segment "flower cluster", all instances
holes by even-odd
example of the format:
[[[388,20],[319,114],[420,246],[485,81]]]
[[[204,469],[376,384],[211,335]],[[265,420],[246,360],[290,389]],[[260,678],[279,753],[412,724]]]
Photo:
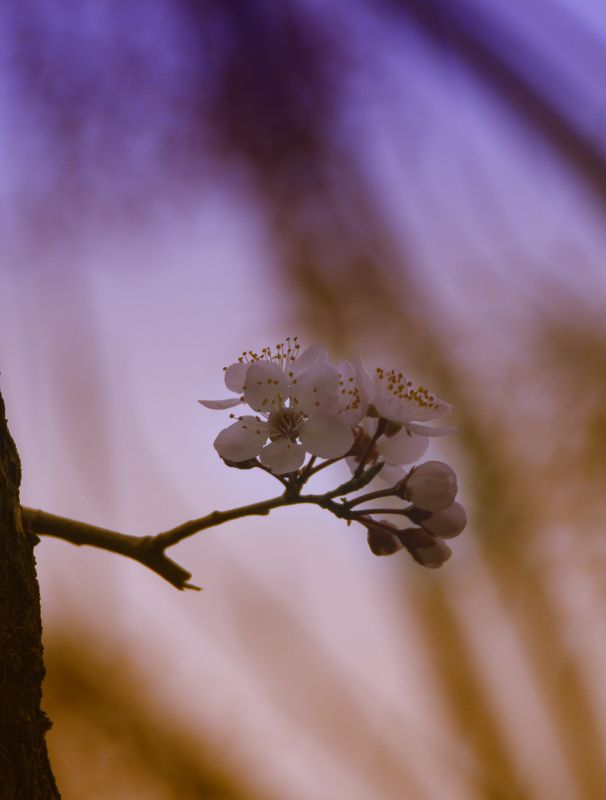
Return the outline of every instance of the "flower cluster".
[[[253,415],[232,416],[236,421],[220,433],[213,445],[225,461],[240,462],[259,457],[261,463],[277,475],[289,474],[301,468],[307,453],[329,459],[341,457],[349,451],[354,440],[352,427],[362,416],[360,399],[344,390],[344,381],[338,370],[329,363],[326,351],[316,344],[300,353],[300,346],[296,338],[277,345],[275,349],[265,348],[258,354],[252,351],[244,352],[238,361],[225,369],[225,382],[228,389],[237,393],[238,397],[215,401],[199,401],[208,408],[223,409],[245,403],[257,414]]]
[[[428,567],[438,567],[448,559],[451,551],[443,541],[460,533],[467,523],[463,507],[454,501],[457,489],[456,475],[448,465],[432,460],[406,471],[403,467],[418,461],[427,449],[430,437],[450,434],[455,428],[428,424],[450,413],[451,407],[422,386],[415,387],[400,371],[377,368],[371,375],[360,360],[332,365],[324,348],[314,344],[302,351],[296,336],[261,352],[245,351],[236,362],[225,368],[225,385],[233,394],[227,399],[198,401],[208,409],[223,410],[246,404],[252,413],[230,414],[231,424],[220,432],[213,445],[227,465],[243,468],[260,467],[277,476],[292,502],[316,502],[342,518],[359,522],[367,528],[370,548],[377,555],[387,555],[405,547],[416,561]],[[319,469],[345,458],[353,474],[352,480],[338,489],[341,495],[364,488],[375,475],[391,488],[337,502],[333,492],[323,496],[300,495],[303,486]],[[380,509],[381,513],[405,515],[416,527],[400,529],[386,520],[376,521],[377,509],[357,509],[357,505],[389,495],[410,502],[408,508]],[[316,465],[316,459],[323,459],[324,463]]]
[[[458,487],[455,473],[449,465],[438,461],[428,461],[410,470],[406,476],[391,489],[364,498],[365,502],[378,496],[392,496],[412,502],[410,506],[403,509],[385,509],[383,513],[402,514],[419,527],[398,528],[386,520],[376,521],[372,518],[367,520],[368,541],[371,551],[377,555],[389,555],[405,547],[418,563],[430,568],[437,568],[449,559],[452,552],[444,540],[458,536],[465,528],[467,521],[466,513],[462,505],[455,501]]]

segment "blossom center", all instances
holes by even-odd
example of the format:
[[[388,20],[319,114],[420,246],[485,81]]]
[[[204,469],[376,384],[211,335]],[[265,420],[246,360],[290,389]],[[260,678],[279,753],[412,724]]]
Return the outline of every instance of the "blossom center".
[[[270,413],[267,421],[270,427],[269,435],[272,440],[276,438],[285,437],[294,442],[297,438],[299,434],[299,427],[304,418],[303,414],[291,408],[282,407],[282,408],[274,410]]]
[[[401,401],[410,401],[414,402],[421,408],[428,408],[437,409],[438,405],[435,401],[435,397],[427,389],[422,386],[414,388],[412,382],[406,380],[401,372],[394,370],[387,370],[378,367],[375,371],[376,377],[385,391]]]

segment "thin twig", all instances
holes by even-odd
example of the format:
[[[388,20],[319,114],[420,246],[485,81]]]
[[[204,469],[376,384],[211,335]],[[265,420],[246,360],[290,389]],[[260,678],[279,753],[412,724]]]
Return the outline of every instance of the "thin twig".
[[[351,509],[358,504],[380,498],[394,495],[394,487],[379,490],[353,499],[347,502],[347,507]]]
[[[406,515],[408,509],[386,508],[368,508],[356,510],[350,510],[348,505],[348,510],[352,515],[352,519],[357,519],[360,515],[377,514]]]
[[[384,468],[384,462],[379,462],[360,474],[354,473],[351,479],[325,495],[331,498],[342,496],[352,492],[360,490],[370,483],[379,473]]]
[[[328,459],[324,461],[320,464],[310,469],[306,479],[315,475],[322,470],[340,461],[344,457],[338,457],[336,458]]]
[[[152,537],[157,541],[161,543],[164,548],[171,546],[196,533],[232,520],[253,515],[268,515],[273,508],[293,504],[299,501],[289,498],[285,494],[271,499],[225,511],[215,511],[203,517],[189,521]]]
[[[303,469],[298,480],[298,484],[302,487],[306,482],[312,474],[314,464],[316,460],[316,455],[311,455],[310,459]]]

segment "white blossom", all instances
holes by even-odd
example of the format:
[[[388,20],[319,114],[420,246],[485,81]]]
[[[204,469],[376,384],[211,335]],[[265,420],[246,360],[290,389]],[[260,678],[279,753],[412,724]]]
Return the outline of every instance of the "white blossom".
[[[370,423],[373,417],[386,419],[389,423],[386,433],[377,440],[376,447],[380,458],[388,464],[396,465],[412,463],[422,456],[429,444],[429,437],[447,435],[456,429],[450,425],[440,427],[424,424],[431,420],[442,417],[450,413],[452,407],[435,396],[422,386],[415,388],[411,381],[407,380],[401,372],[377,368],[372,378],[367,372],[362,362],[358,359],[356,363],[355,375],[361,398],[361,405],[367,409],[370,419],[365,420],[364,427],[372,434],[376,428],[376,422]]]
[[[362,398],[354,366],[349,361],[344,361],[338,364],[337,369],[339,376],[339,380],[337,398],[337,413],[353,427],[360,423],[366,415],[367,409],[367,405]]]
[[[259,457],[262,463],[277,475],[297,470],[303,463],[307,452],[322,458],[339,458],[350,449],[354,439],[351,420],[356,418],[355,398],[340,391],[343,380],[339,373],[328,361],[326,351],[320,345],[312,345],[302,352],[295,336],[274,349],[264,348],[260,355],[250,351],[243,353],[241,359],[224,370],[227,389],[237,393],[239,397],[213,401],[198,401],[210,409],[225,409],[245,402],[256,414],[239,417],[215,439],[214,446],[222,458],[236,462]]]

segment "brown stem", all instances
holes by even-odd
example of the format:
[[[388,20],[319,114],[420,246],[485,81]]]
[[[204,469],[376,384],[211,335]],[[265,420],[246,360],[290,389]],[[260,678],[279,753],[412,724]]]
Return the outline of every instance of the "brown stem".
[[[132,536],[52,514],[45,511],[22,507],[23,518],[28,528],[32,533],[60,538],[78,546],[87,545],[96,547],[123,555],[141,563],[162,577],[178,589],[200,589],[187,581],[192,577],[191,573],[167,557],[164,551],[165,547],[152,536]]]
[[[362,509],[355,511],[351,511],[352,518],[356,518],[360,515],[379,514],[406,515],[408,509],[403,509],[391,508],[385,507],[387,508],[374,508]]]
[[[268,515],[273,508],[294,504],[298,502],[298,498],[290,498],[285,495],[267,500],[225,511],[215,511],[203,517],[186,522],[167,531],[158,534],[151,538],[162,543],[163,548],[169,547],[198,532],[224,523],[236,519],[253,515]]]
[[[316,474],[322,470],[342,460],[343,456],[334,458],[325,460],[325,461],[309,470],[309,472],[306,477],[306,481],[310,477]]]
[[[273,508],[294,502],[283,496],[223,512],[216,511],[204,517],[186,522],[176,527],[152,536],[134,536],[95,526],[79,521],[51,514],[45,511],[22,507],[23,518],[27,526],[32,533],[60,538],[78,546],[87,545],[117,553],[137,561],[152,570],[180,590],[187,589],[199,590],[201,588],[190,583],[191,573],[168,557],[165,552],[167,548],[200,531],[231,520],[251,515],[266,515]]]
[[[316,460],[316,456],[312,455],[302,471],[298,481],[298,486],[302,487],[313,473],[314,464]]]
[[[378,490],[362,496],[353,499],[347,502],[347,507],[351,509],[358,504],[380,498],[394,495],[394,487],[390,487],[382,490]]]
[[[324,495],[300,495],[288,486],[284,494],[271,499],[224,511],[215,511],[203,517],[188,521],[158,534],[145,536],[134,536],[48,513],[44,511],[22,507],[23,518],[28,528],[33,534],[57,537],[78,546],[87,545],[117,553],[137,561],[152,570],[180,590],[187,589],[200,590],[198,586],[190,583],[191,573],[168,557],[165,553],[166,549],[203,530],[237,519],[254,515],[268,515],[272,509],[295,504],[316,504],[343,519],[358,519],[356,512],[351,513],[345,504],[335,502],[333,498],[361,489],[374,478],[384,464],[379,464]]]

